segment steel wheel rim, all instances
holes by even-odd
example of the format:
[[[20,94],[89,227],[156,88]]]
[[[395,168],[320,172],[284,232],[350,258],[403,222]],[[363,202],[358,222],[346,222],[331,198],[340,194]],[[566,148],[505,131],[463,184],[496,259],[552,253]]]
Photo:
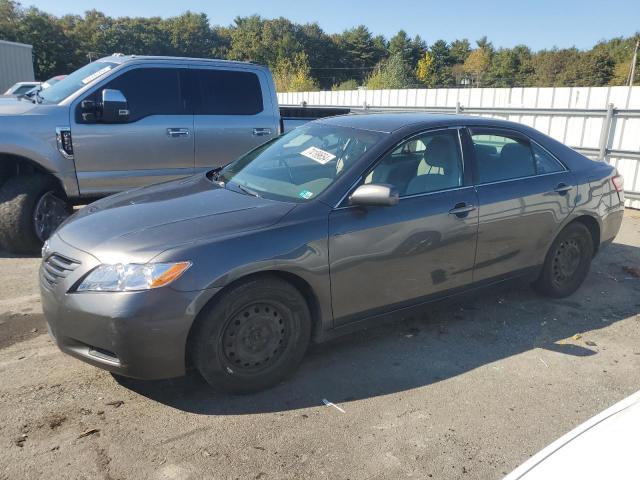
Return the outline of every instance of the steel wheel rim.
[[[66,204],[63,200],[56,196],[52,190],[43,195],[38,201],[34,210],[33,219],[35,231],[39,240],[43,242],[48,239],[55,230],[64,220],[69,214]]]
[[[240,308],[231,318],[224,330],[222,337],[222,352],[229,369],[237,373],[251,373],[266,369],[278,361],[284,353],[291,331],[291,323],[290,319],[282,307],[271,302],[259,302]]]
[[[553,259],[553,281],[558,286],[563,286],[572,279],[578,270],[582,259],[582,255],[583,251],[582,246],[578,240],[570,238],[561,242],[557,249]]]

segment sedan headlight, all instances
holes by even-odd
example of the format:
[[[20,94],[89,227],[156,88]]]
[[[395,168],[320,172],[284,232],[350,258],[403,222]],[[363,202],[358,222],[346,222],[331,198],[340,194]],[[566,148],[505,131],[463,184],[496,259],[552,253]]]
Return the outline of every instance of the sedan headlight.
[[[121,264],[103,264],[91,271],[77,287],[77,291],[94,291],[115,292],[148,290],[168,285],[179,277],[191,266],[191,262],[178,262],[176,263]]]

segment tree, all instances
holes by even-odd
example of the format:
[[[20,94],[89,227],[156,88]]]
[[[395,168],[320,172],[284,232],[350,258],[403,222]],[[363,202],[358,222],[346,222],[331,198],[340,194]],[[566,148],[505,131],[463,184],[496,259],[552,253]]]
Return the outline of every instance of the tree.
[[[313,91],[319,89],[311,74],[306,53],[300,52],[295,55],[292,59],[285,57],[281,57],[273,68],[273,76],[277,91],[281,92],[304,91]]]
[[[397,53],[385,60],[379,63],[367,80],[367,88],[372,89],[397,89],[408,88],[412,82],[412,76],[406,64],[400,55]]]
[[[395,55],[399,55],[405,62],[409,62],[411,58],[412,49],[411,40],[407,34],[404,30],[400,30],[397,34],[392,37],[389,41],[388,49],[390,56]]]
[[[362,81],[367,75],[386,55],[386,46],[383,38],[379,37],[373,38],[370,32],[366,26],[361,25],[350,30],[347,30],[340,34],[334,36],[334,41],[341,55],[340,62],[340,66],[349,77],[357,80]]]
[[[331,88],[332,91],[356,90],[360,87],[359,86],[358,82],[354,79],[350,79],[345,81],[338,84],[334,84]]]
[[[560,76],[560,83],[564,85],[575,86],[600,86],[607,85],[613,76],[614,70],[614,63],[610,56],[604,51],[592,51],[579,54],[577,61],[570,63]]]
[[[68,73],[73,66],[67,52],[72,51],[70,43],[59,24],[50,16],[34,7],[30,7],[21,15],[17,26],[16,41],[33,44],[34,66],[35,77],[43,80],[58,74]]]
[[[488,40],[486,36],[482,37],[476,41],[477,47],[486,51],[490,54],[492,53],[494,49],[493,44],[489,41]]]
[[[164,31],[166,32],[171,50],[174,55],[201,57],[210,57],[214,46],[214,42],[207,15],[203,13],[195,13],[188,11],[179,16],[170,18],[164,23]],[[157,29],[156,37],[161,36],[161,29]],[[148,27],[156,27],[152,24],[151,26],[147,24]],[[157,49],[160,47],[154,44]]]
[[[230,59],[252,61],[273,67],[281,56],[290,57],[302,50],[300,45],[295,45],[295,35],[292,31],[292,25],[280,22],[276,25],[267,25],[271,21],[262,19],[258,14],[247,17],[237,17],[234,21],[235,25],[231,30],[231,47],[228,53]]]
[[[425,52],[422,58],[418,62],[416,70],[416,76],[418,80],[428,87],[434,87],[437,82],[436,74],[434,66],[434,58],[430,52]]]
[[[4,39],[10,41],[16,41],[17,37],[17,27],[21,14],[19,3],[11,0],[0,0],[0,39]]]
[[[435,79],[434,86],[442,87],[443,86],[450,86],[454,84],[454,78],[452,72],[453,60],[449,46],[445,40],[437,40],[429,49],[431,55],[433,59],[433,67]]]
[[[471,52],[470,42],[466,39],[461,40],[455,40],[451,43],[450,50],[450,54],[454,64],[463,64]]]
[[[490,64],[491,58],[489,51],[485,48],[479,47],[470,53],[463,65],[463,71],[471,77],[476,86],[481,86],[483,77],[487,71]]]
[[[527,86],[529,78],[533,72],[533,68],[531,62],[531,53],[528,47],[520,45],[510,49],[500,49],[492,55],[485,80],[485,85],[500,87]]]
[[[536,86],[551,86],[574,85],[576,82],[577,71],[569,72],[570,66],[578,61],[579,53],[576,48],[559,50],[555,49],[538,52],[532,59],[532,64],[534,72],[533,84]]]
[[[343,71],[331,68],[340,65],[340,56],[339,51],[329,35],[324,32],[317,23],[303,24],[300,30],[300,40],[303,50],[308,56],[311,71],[321,88],[329,88],[341,79]]]

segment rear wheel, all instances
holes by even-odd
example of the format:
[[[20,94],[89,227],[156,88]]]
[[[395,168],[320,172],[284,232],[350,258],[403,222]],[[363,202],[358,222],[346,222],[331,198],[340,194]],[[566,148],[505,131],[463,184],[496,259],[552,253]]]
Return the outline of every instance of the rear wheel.
[[[558,298],[569,296],[577,290],[588,274],[594,250],[593,242],[590,231],[584,224],[577,222],[569,225],[558,235],[548,252],[540,275],[533,285],[536,290],[545,295]]]
[[[43,243],[71,212],[71,208],[64,198],[64,194],[53,178],[46,175],[37,174],[35,175],[20,175],[9,178],[0,188],[0,244],[11,253],[33,254],[38,253]]]
[[[307,303],[298,290],[290,284],[277,277],[260,277],[231,287],[199,318],[193,333],[193,357],[195,365],[207,382],[214,388],[233,393],[250,393],[270,387],[280,382],[295,370],[303,357],[309,343],[311,322]]]

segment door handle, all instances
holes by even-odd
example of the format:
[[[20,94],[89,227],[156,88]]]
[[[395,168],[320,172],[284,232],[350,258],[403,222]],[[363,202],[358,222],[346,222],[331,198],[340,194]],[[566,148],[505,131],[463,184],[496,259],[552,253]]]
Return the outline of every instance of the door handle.
[[[475,210],[477,208],[473,205],[462,202],[455,205],[455,207],[450,210],[449,209],[449,214],[456,215],[461,218],[466,214],[470,212]]]
[[[190,134],[190,130],[187,128],[167,128],[166,131],[168,136],[173,138],[182,137],[188,137]]]
[[[272,132],[270,128],[253,128],[253,135],[256,136],[266,136],[271,135]]]
[[[561,183],[554,188],[554,192],[558,193],[563,194],[571,190],[572,190],[573,186],[562,183]]]

